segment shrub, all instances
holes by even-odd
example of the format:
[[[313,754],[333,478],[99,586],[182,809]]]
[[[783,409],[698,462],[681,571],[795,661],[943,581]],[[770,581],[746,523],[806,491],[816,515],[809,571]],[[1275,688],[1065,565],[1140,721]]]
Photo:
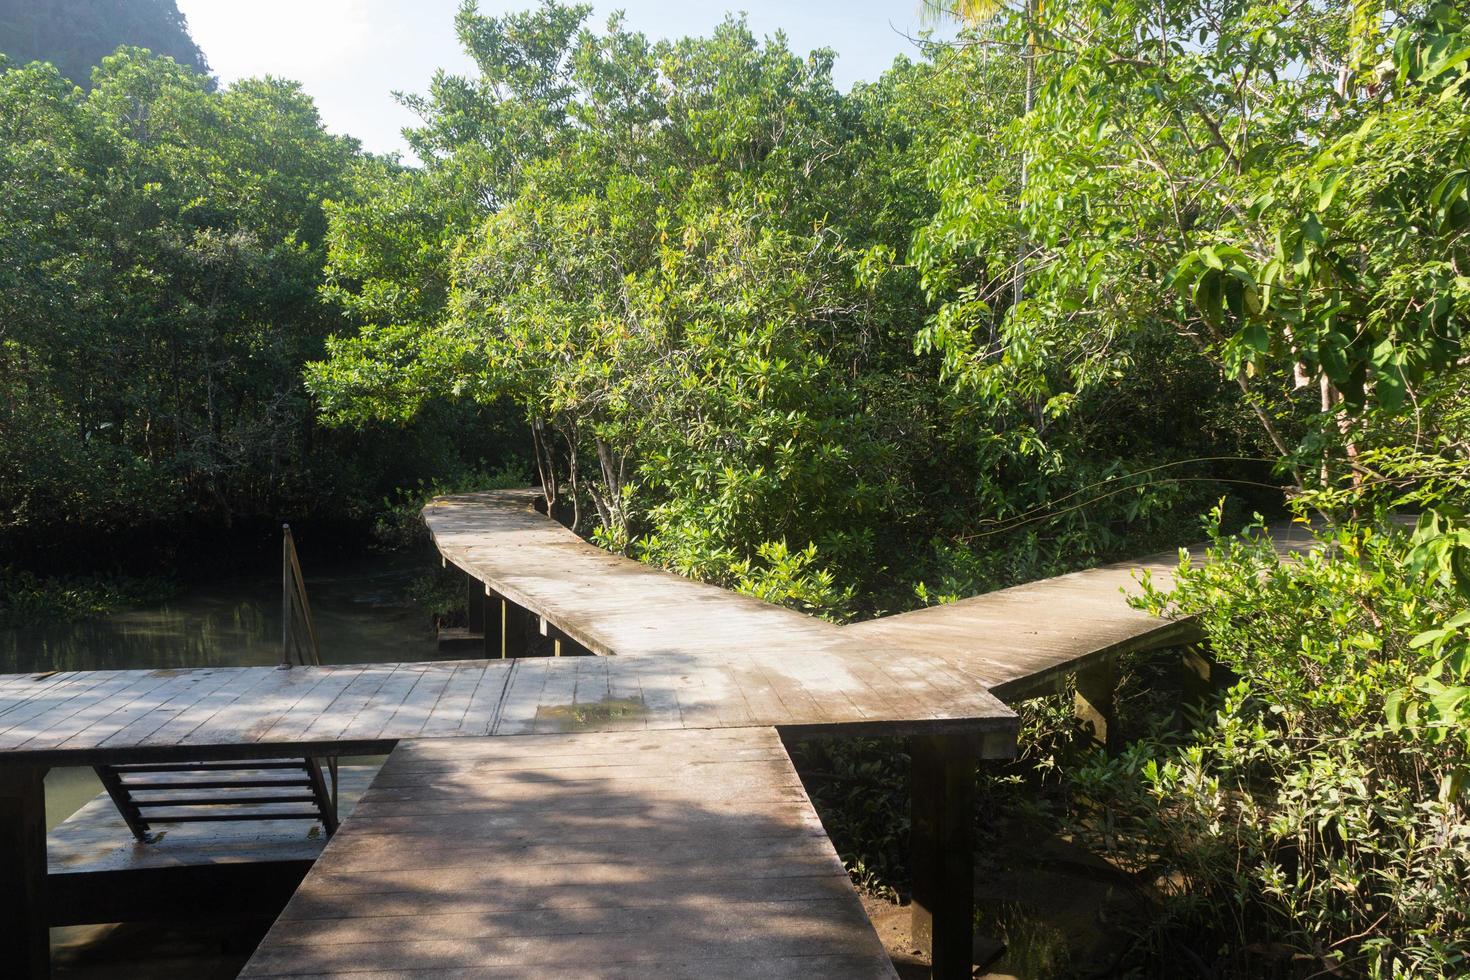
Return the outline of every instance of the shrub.
[[[1141,739],[1113,761],[1096,757],[1072,773],[1076,827],[1085,838],[1151,879],[1166,897],[1164,914],[1139,948],[1142,955],[1179,956],[1183,948],[1216,953],[1215,976],[1297,975],[1450,976],[1470,970],[1470,827],[1462,793],[1443,794],[1446,777],[1466,767],[1466,744],[1432,727],[1388,722],[1390,708],[1442,665],[1432,643],[1421,638],[1447,621],[1458,600],[1452,583],[1417,574],[1415,541],[1401,528],[1348,523],[1317,542],[1323,547],[1307,555],[1279,561],[1261,528],[1233,540],[1216,534],[1205,564],[1186,563],[1167,592],[1146,583],[1140,605],[1198,616],[1218,660],[1241,677],[1197,731]]]

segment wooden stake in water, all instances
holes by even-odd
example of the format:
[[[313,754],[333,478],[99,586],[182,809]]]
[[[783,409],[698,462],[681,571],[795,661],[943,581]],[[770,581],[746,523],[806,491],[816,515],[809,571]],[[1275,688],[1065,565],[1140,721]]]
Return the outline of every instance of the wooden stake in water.
[[[283,524],[282,583],[282,659],[279,669],[290,669],[292,665],[292,649],[296,650],[296,661],[302,665],[320,665],[319,646],[305,589],[304,580],[289,524]],[[305,642],[298,632],[298,628],[305,628]]]

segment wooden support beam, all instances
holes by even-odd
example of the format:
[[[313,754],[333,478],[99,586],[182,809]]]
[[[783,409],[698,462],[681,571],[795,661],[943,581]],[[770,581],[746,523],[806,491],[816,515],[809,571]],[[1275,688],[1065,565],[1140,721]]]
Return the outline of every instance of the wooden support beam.
[[[485,585],[482,597],[483,607],[484,656],[488,659],[499,659],[505,657],[505,599]]]
[[[1115,692],[1117,676],[1116,658],[1106,657],[1076,671],[1076,692],[1074,700],[1074,712],[1083,730],[1084,737],[1093,747],[1100,747],[1111,753],[1116,750],[1118,737],[1115,708]]]
[[[46,889],[47,864],[45,818],[44,768],[32,765],[0,763],[0,975],[19,978],[46,978],[50,973]]]
[[[1193,725],[1194,719],[1191,713],[1204,710],[1214,696],[1238,681],[1238,675],[1212,658],[1207,645],[1202,642],[1183,647],[1181,653],[1180,670],[1182,710],[1180,722],[1186,725]]]
[[[534,641],[539,639],[538,618],[527,610],[507,600],[503,605],[503,612],[505,636],[504,643],[505,657],[516,658],[532,655],[534,648]]]
[[[143,868],[135,870],[108,870],[58,873],[48,877],[49,924],[55,926],[114,922],[241,919],[275,920],[314,863],[310,860],[253,860],[236,863],[228,862]]]
[[[912,781],[911,802],[911,852],[912,874],[911,931],[913,944],[931,954],[932,976],[938,980],[955,980],[972,976],[974,899],[973,827],[978,750],[972,739],[959,736],[914,736],[909,739]]]
[[[590,655],[590,651],[552,623],[543,620],[545,635],[551,642],[552,655],[558,657],[584,656]]]
[[[473,576],[466,574],[466,592],[467,628],[470,633],[479,634],[485,632],[485,592],[483,583]]]

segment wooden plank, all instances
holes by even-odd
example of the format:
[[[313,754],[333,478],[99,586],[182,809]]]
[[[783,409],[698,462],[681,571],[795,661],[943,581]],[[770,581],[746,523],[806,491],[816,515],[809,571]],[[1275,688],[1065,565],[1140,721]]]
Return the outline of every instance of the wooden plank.
[[[489,663],[455,663],[450,677],[420,730],[419,734],[427,737],[455,734],[459,732],[480,685],[489,669]]]
[[[1015,732],[1015,718],[962,671],[947,662],[903,655],[901,665],[874,663],[867,655],[843,650],[809,649],[802,664],[793,666],[787,653],[748,653],[725,664],[675,655],[301,667],[285,670],[260,667],[168,672],[121,671],[55,698],[56,718],[34,703],[8,736],[33,758],[51,765],[127,761],[129,749],[309,745],[319,754],[339,742],[365,743],[419,737],[432,722],[431,734],[449,736],[668,728],[709,729],[780,725],[804,732],[903,734],[932,722],[948,730]],[[900,685],[913,689],[907,700],[894,692]]]
[[[489,734],[519,734],[534,731],[538,707],[552,664],[552,660],[537,658],[519,658],[514,660],[507,683],[499,703],[499,709]]]
[[[458,729],[448,734],[474,736],[486,736],[490,734],[498,722],[502,707],[502,702],[514,671],[514,661],[504,659],[485,664],[485,670],[471,697],[463,718]]]
[[[406,885],[395,890],[356,892],[343,891],[356,885],[377,885],[395,888],[389,875],[360,876],[324,875],[303,885],[296,899],[281,915],[287,920],[340,919],[344,894],[355,894],[370,902],[374,912],[381,916],[468,914],[592,907],[625,908],[668,906],[715,908],[754,902],[791,902],[842,898],[852,886],[827,868],[827,873],[778,877],[723,876],[694,882],[683,876],[664,876],[637,881],[550,883],[543,881],[523,884],[515,877],[488,878],[424,893]]]
[[[291,690],[304,682],[311,683],[319,678],[314,668],[254,668],[254,673],[241,679],[234,698],[221,705],[217,711],[187,735],[187,740],[193,744],[211,745],[220,742],[245,742],[244,734],[250,725],[280,697],[289,697]]]
[[[111,700],[105,707],[114,709],[94,719],[64,738],[60,729],[49,732],[46,738],[35,740],[35,747],[53,746],[64,749],[74,744],[87,745],[105,745],[109,738],[141,720],[146,728],[154,712],[173,699],[175,695],[186,692],[194,686],[202,671],[185,670],[179,671],[170,670],[153,672],[156,683],[138,685],[126,694]]]
[[[8,714],[19,710],[34,699],[59,690],[74,691],[79,685],[104,672],[92,671],[58,671],[52,672],[0,675],[0,733],[10,726],[5,720]]]
[[[320,682],[293,704],[276,713],[274,720],[269,713],[245,733],[250,740],[270,741],[290,741],[300,738],[315,721],[322,716],[367,669],[366,667],[345,667],[325,674]]]
[[[240,675],[241,667],[207,667],[194,674],[166,701],[151,713],[141,717],[104,739],[103,745],[141,745],[209,696],[233,682]]]
[[[388,722],[397,712],[428,666],[428,664],[399,664],[382,685],[338,736],[345,739],[379,737]]]
[[[35,750],[56,746],[108,716],[138,696],[167,682],[172,676],[151,672],[120,671],[91,686],[83,693],[64,704],[55,712],[35,716],[5,733],[14,747]]]
[[[138,677],[110,671],[87,672],[67,683],[38,693],[22,695],[16,703],[7,705],[0,715],[0,747],[13,748],[24,743],[50,726],[57,725],[95,702],[138,682]]]
[[[175,745],[196,731],[220,711],[241,697],[248,696],[252,690],[272,677],[273,672],[249,668],[233,668],[223,684],[186,706],[157,730],[138,740],[137,744],[143,746]]]
[[[322,975],[378,970],[497,971],[560,975],[587,968],[595,975],[689,975],[689,964],[699,964],[696,975],[809,976],[840,968],[842,976],[895,976],[774,730],[762,728],[706,732],[629,731],[401,744],[257,950],[241,976]],[[562,669],[560,677],[599,677]]]
[[[338,740],[360,711],[369,704],[398,668],[398,664],[378,664],[365,667],[323,713],[311,722],[302,734],[302,740]]]
[[[385,730],[392,731],[397,737],[413,737],[419,735],[440,700],[458,665],[452,662],[428,665],[397,709],[385,724]]]

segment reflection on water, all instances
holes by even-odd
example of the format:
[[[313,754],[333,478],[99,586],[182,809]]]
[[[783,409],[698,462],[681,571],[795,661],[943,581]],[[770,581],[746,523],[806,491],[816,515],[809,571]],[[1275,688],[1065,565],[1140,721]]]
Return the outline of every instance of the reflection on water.
[[[57,670],[262,665],[279,663],[281,646],[280,578],[264,576],[202,586],[156,606],[128,610],[92,620],[53,623],[0,630],[0,673]],[[332,568],[314,575],[308,564],[306,580],[324,663],[412,661],[438,658],[431,618],[401,598],[410,579],[431,568],[428,557],[370,556],[351,565]],[[48,827],[56,825],[102,791],[91,768],[53,769],[46,777]]]
[[[153,607],[130,610],[91,620],[52,623],[0,630],[0,673],[52,670],[260,665],[280,662],[281,604],[279,578],[264,577],[209,585]],[[307,585],[324,662],[339,663],[432,659],[437,653],[429,617],[400,598],[407,582],[426,567],[422,563],[396,556],[368,558],[365,562],[315,575],[307,568]]]

